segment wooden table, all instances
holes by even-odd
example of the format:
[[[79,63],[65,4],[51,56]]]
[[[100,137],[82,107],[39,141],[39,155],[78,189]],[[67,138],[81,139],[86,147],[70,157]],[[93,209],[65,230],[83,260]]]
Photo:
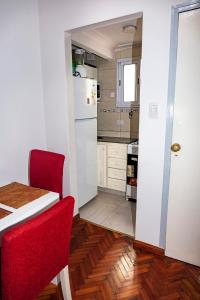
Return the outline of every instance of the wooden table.
[[[0,188],[0,236],[6,230],[12,226],[39,213],[40,212],[45,210],[51,206],[59,200],[59,193],[50,192],[42,189],[32,187],[22,184],[14,182]]]

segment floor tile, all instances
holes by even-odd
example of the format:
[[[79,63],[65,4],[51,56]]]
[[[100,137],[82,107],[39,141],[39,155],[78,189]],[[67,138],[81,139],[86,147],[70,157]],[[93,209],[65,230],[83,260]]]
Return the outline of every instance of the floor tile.
[[[97,224],[113,230],[121,232],[134,237],[135,229],[135,218],[136,204],[125,200],[125,197],[118,195],[113,194],[99,191],[97,196],[83,207],[80,210],[80,216],[81,218]]]

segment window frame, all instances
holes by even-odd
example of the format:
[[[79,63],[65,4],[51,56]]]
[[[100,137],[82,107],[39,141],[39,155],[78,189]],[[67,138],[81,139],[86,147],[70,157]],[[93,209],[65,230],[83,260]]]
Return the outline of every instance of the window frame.
[[[117,59],[116,78],[116,96],[117,94],[116,101],[116,107],[122,107],[128,108],[134,106],[138,106],[139,104],[139,77],[140,63],[140,59],[138,58],[134,59],[130,58],[124,58],[120,59]],[[124,102],[124,95],[123,89],[124,83],[123,79],[124,75],[123,69],[124,71],[124,65],[128,65],[130,64],[134,64],[136,65],[135,88],[135,101]]]

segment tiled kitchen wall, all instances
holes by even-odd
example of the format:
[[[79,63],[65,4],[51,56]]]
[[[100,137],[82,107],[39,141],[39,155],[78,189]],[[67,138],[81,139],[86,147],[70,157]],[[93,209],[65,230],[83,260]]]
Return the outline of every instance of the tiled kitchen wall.
[[[122,58],[141,57],[141,46],[137,47],[131,48],[121,51],[116,51],[115,60],[107,61],[101,58],[98,59],[98,82],[100,82],[101,90],[101,99],[98,103],[98,116],[97,120],[98,130],[98,136],[127,137],[125,138],[134,137],[138,137],[139,110],[139,108],[117,108],[116,105],[116,59]],[[133,116],[130,120],[129,113],[132,109],[133,113]]]

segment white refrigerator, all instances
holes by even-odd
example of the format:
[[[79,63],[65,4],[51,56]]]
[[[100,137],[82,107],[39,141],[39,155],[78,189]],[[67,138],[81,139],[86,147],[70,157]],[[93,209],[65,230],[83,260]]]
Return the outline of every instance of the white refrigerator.
[[[77,170],[78,192],[78,204],[79,208],[81,207],[97,195],[97,81],[92,79],[74,77],[74,88],[75,110],[75,122],[76,144],[76,156]]]

